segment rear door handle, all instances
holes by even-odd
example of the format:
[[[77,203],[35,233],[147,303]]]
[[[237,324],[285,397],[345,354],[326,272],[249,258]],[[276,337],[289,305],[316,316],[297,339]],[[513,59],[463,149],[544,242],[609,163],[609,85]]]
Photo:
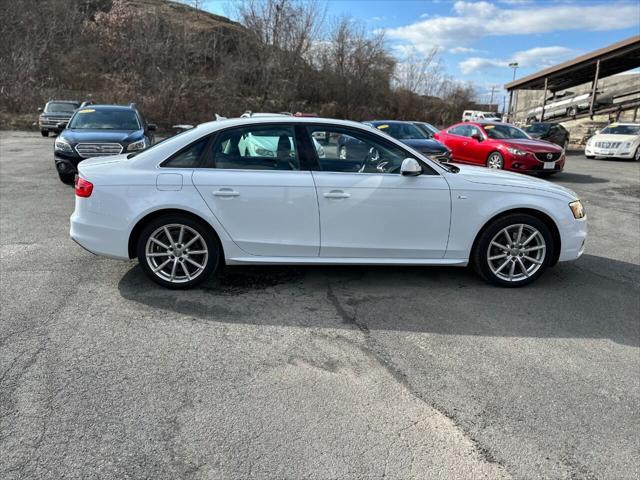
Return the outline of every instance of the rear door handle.
[[[240,193],[234,190],[230,189],[221,189],[212,193],[214,194],[212,195],[219,197],[236,197],[240,195]]]
[[[326,198],[333,199],[345,199],[350,197],[351,195],[341,190],[333,190],[322,195]]]

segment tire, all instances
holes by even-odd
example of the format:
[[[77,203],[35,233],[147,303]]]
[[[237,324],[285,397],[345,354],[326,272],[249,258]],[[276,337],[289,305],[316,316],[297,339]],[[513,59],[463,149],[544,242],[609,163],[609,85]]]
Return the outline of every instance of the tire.
[[[562,146],[562,147],[565,153],[566,153],[569,145],[569,140],[567,139],[566,138]]]
[[[154,219],[145,226],[138,239],[137,246],[137,254],[140,265],[150,279],[163,287],[171,289],[186,289],[191,288],[205,281],[219,267],[222,250],[219,241],[209,226],[200,221],[186,215],[172,214],[162,216]],[[167,239],[167,230],[171,238],[171,243]],[[179,237],[182,229],[182,238]]]
[[[48,137],[49,133],[49,131],[47,130],[41,130],[41,135],[44,137]]]
[[[487,159],[486,164],[487,168],[500,169],[504,169],[504,160],[502,156],[499,152],[495,151],[490,153]]]
[[[574,117],[577,115],[578,111],[576,107],[574,105],[573,107],[569,107],[566,112],[566,115],[570,117]]]
[[[586,158],[589,159],[593,159],[596,157],[594,156],[585,155]]]
[[[475,270],[485,281],[498,286],[511,288],[524,286],[538,279],[548,267],[553,257],[555,247],[551,233],[546,224],[534,216],[527,214],[511,214],[495,219],[484,228],[476,241],[471,261]],[[517,239],[521,224],[523,226],[520,243],[508,243],[503,231],[508,232],[512,242]],[[508,251],[498,248],[496,244],[506,246]],[[522,253],[521,249],[537,249]],[[495,258],[504,253],[505,257]],[[508,279],[509,275],[513,275],[512,280]],[[524,270],[529,271],[525,276]],[[509,245],[516,245],[512,249]],[[529,257],[536,262],[528,260]],[[531,239],[529,237],[535,234]]]
[[[635,152],[634,156],[634,160],[636,161],[640,161],[640,146],[638,146]]]
[[[58,175],[61,182],[65,184],[72,185],[74,184],[75,176],[75,174],[63,173],[58,172]]]

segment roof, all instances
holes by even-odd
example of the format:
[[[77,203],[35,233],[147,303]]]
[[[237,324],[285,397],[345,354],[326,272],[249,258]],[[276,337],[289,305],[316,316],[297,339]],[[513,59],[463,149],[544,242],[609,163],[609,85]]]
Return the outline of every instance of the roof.
[[[568,61],[548,68],[506,84],[505,89],[510,90],[524,89],[529,90],[544,90],[545,78],[548,78],[548,89],[552,92],[583,84],[593,80],[595,76],[597,60],[600,60],[600,68],[599,77],[602,78],[624,72],[640,66],[640,35],[636,35],[603,48],[591,52]]]
[[[136,109],[128,105],[120,105],[98,104],[88,104],[83,107],[84,108],[89,109],[112,110],[134,110]]]
[[[53,99],[46,102],[49,103],[53,102],[56,103],[65,103],[76,104],[80,104],[81,102],[73,100],[57,100]]]

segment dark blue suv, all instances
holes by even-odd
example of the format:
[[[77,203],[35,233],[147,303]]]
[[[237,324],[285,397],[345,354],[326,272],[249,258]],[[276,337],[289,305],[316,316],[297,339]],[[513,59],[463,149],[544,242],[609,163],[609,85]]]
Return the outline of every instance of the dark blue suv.
[[[86,105],[77,110],[67,124],[59,124],[63,129],[54,144],[54,160],[61,181],[65,183],[72,183],[77,172],[77,166],[80,161],[92,157],[125,154],[142,150],[151,145],[154,139],[153,133],[156,129],[155,124],[148,124],[134,104],[128,106],[106,105]]]

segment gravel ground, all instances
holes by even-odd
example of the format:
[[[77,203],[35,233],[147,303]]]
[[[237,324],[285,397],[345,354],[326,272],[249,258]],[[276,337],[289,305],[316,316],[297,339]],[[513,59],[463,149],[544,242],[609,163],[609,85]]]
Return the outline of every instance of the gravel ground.
[[[320,479],[410,478],[455,479],[497,478],[638,479],[640,451],[640,163],[569,158],[566,171],[551,180],[575,189],[586,203],[590,232],[586,253],[579,261],[555,266],[534,286],[508,291],[486,285],[467,270],[451,268],[235,267],[196,291],[179,292],[162,289],[149,282],[135,263],[93,257],[68,239],[68,218],[73,209],[73,191],[59,182],[52,161],[52,138],[41,138],[37,132],[0,132],[0,479],[94,478],[215,479],[315,478]]]

